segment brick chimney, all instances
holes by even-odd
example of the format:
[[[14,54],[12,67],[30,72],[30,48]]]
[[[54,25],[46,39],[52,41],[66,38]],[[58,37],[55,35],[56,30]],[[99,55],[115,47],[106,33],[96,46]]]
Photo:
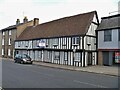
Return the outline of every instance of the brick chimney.
[[[23,20],[23,24],[24,23],[28,22],[27,16],[25,16]]]
[[[16,24],[16,25],[20,24],[20,19],[17,19]]]
[[[34,24],[32,25],[37,26],[39,23],[39,18],[34,18]]]

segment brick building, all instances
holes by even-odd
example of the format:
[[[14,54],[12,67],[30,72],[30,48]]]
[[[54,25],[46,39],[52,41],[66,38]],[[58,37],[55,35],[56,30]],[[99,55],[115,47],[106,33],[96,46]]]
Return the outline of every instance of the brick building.
[[[1,51],[0,56],[2,57],[4,57],[9,58],[7,57],[12,58],[13,58],[14,52],[14,40],[16,40],[16,38],[20,36],[20,35],[24,30],[25,28],[29,26],[33,26],[34,24],[34,20],[37,20],[35,21],[40,21],[36,18],[33,20],[29,21],[28,20],[26,16],[23,20],[23,23],[20,23],[20,20],[18,19],[17,18],[16,25],[13,25],[3,29],[0,31],[1,40],[0,43],[1,44],[0,47],[0,53]],[[36,22],[38,23],[40,22]]]

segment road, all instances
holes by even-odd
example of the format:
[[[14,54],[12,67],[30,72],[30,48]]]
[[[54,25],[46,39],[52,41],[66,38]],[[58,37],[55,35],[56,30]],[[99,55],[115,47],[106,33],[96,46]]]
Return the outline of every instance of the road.
[[[47,67],[34,65],[26,64],[21,64],[15,63],[11,61],[7,60],[2,60],[2,87],[5,88],[117,88],[118,86],[118,77],[106,75],[91,73],[86,72],[74,71],[60,69]]]

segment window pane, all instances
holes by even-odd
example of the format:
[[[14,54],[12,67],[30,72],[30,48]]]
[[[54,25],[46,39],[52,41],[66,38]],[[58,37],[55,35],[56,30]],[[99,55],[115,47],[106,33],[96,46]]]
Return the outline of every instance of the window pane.
[[[104,31],[104,41],[111,41],[112,40],[111,36],[112,38],[112,30],[108,30]]]
[[[55,60],[59,60],[60,57],[59,52],[55,52],[54,57]]]
[[[64,55],[64,60],[67,60],[67,52],[65,52]]]
[[[80,61],[81,55],[80,53],[75,53],[75,61]]]

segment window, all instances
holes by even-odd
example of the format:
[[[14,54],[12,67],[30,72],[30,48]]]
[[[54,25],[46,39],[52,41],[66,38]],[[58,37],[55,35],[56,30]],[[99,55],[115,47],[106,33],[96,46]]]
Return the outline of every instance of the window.
[[[66,45],[66,38],[63,38],[63,45]]]
[[[47,51],[47,59],[50,59],[50,53],[51,52]]]
[[[18,46],[19,48],[21,43],[19,42],[18,42]]]
[[[118,37],[119,42],[120,40],[120,29],[118,29],[118,35],[119,33]]]
[[[80,38],[78,37],[73,37],[72,40],[72,44],[79,44],[80,42]]]
[[[9,48],[8,50],[8,56],[12,55],[11,54],[11,50]]]
[[[80,61],[81,57],[81,53],[75,53],[75,61]]]
[[[46,40],[46,44],[47,46],[49,42],[47,38]]]
[[[25,47],[28,47],[28,41],[25,41]]]
[[[107,30],[105,31],[104,32],[104,41],[112,41],[112,30]]]
[[[55,60],[59,60],[60,59],[60,55],[59,52],[54,52],[54,58]]]
[[[68,56],[67,52],[64,52],[64,60],[67,61],[68,60]]]
[[[11,35],[11,30],[9,30],[9,35]]]
[[[53,45],[58,45],[58,39],[53,39]]]
[[[2,55],[4,55],[4,49],[2,49]]]
[[[87,44],[90,45],[92,43],[91,40],[92,38],[87,36],[86,39]]]
[[[11,38],[9,38],[9,42],[8,45],[11,45]]]
[[[4,45],[4,37],[2,40],[2,45]]]
[[[4,30],[2,33],[3,37],[5,34]]]

